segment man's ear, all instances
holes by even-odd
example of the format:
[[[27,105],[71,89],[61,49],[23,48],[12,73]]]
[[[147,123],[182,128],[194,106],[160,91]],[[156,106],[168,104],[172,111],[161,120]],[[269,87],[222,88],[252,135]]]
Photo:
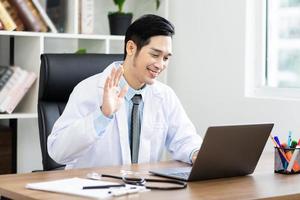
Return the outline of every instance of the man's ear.
[[[126,49],[127,55],[131,56],[135,54],[137,47],[135,43],[131,40],[129,40],[126,44]]]

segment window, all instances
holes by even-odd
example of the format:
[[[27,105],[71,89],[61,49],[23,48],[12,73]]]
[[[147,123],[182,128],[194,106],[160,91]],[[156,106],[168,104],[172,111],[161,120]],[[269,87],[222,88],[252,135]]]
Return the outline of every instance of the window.
[[[266,0],[266,24],[267,22],[266,31],[266,60],[265,65],[266,69],[265,74],[265,84],[267,87],[284,88],[300,88],[300,0]]]

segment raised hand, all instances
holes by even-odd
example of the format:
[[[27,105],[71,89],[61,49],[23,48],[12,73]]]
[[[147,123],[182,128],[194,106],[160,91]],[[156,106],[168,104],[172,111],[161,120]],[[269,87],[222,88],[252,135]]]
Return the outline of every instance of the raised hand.
[[[128,86],[127,85],[120,90],[120,88],[118,87],[120,79],[124,72],[124,70],[122,66],[117,69],[117,71],[114,67],[112,70],[110,76],[107,77],[104,88],[103,99],[103,103],[101,107],[102,112],[105,116],[109,117],[119,109],[121,105],[124,100],[124,97],[128,90]]]

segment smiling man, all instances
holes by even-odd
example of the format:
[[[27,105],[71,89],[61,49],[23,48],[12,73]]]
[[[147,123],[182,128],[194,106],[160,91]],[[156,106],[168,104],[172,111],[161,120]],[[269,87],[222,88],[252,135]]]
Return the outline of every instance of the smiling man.
[[[94,167],[135,163],[156,162],[160,160],[165,146],[172,155],[173,159],[191,163],[195,157],[202,141],[195,128],[187,116],[179,100],[172,89],[166,85],[156,80],[159,75],[167,66],[172,53],[172,37],[174,33],[174,27],[167,19],[154,15],[145,15],[135,21],[127,30],[125,38],[124,61],[118,61],[111,64],[102,72],[86,79],[79,83],[74,89],[63,113],[56,122],[48,139],[48,153],[57,163],[64,164],[69,168]]]

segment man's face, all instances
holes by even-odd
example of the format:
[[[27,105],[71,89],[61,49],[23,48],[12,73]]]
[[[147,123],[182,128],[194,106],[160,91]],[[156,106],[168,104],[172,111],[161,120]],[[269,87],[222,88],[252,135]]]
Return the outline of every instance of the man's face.
[[[132,57],[132,72],[133,78],[137,81],[137,85],[141,86],[141,87],[145,84],[153,84],[155,80],[161,72],[167,67],[169,62],[169,58],[172,54],[172,40],[170,36],[155,36],[150,38],[150,42],[146,45],[141,48],[139,52],[135,52],[135,53]]]

